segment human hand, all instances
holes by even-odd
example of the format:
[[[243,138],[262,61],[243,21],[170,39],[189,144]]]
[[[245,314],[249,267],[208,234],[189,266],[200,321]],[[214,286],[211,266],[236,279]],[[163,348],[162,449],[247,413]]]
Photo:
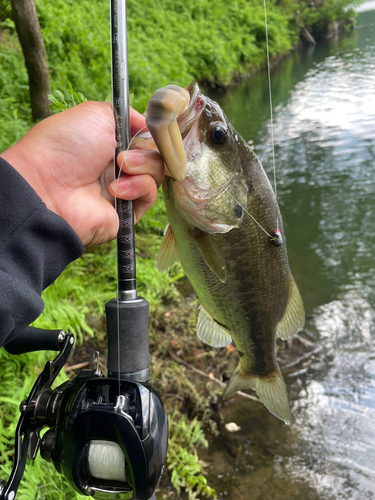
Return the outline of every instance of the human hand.
[[[118,154],[118,165],[127,175],[113,181],[113,162],[116,145],[114,119],[111,103],[86,102],[50,117],[37,124],[18,142],[1,155],[7,161],[20,173],[36,192],[49,209],[65,219],[77,233],[85,246],[98,245],[114,238],[118,230],[118,217],[110,197],[103,186],[106,184],[111,195],[133,201],[135,223],[156,202],[157,190],[164,177],[164,165],[158,151],[126,151]],[[145,126],[145,120],[136,110],[130,109],[131,134],[134,135]]]

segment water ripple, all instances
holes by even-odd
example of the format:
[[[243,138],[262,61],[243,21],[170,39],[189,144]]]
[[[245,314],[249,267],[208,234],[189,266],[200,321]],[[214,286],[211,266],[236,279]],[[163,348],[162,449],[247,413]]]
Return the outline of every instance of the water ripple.
[[[362,500],[375,498],[375,195],[375,11],[359,15],[358,26],[351,37],[337,43],[331,38],[328,54],[318,47],[304,59],[291,58],[273,78],[275,100],[274,130],[279,202],[285,225],[291,267],[304,299],[307,314],[311,317],[306,326],[311,335],[325,348],[325,354],[312,362],[306,374],[293,379],[289,390],[294,421],[290,429],[283,427],[260,406],[243,400],[225,409],[225,418],[241,426],[241,433],[234,437],[223,434],[212,446],[208,460],[214,460],[215,470],[220,470],[223,478],[217,486],[219,492],[228,491],[230,498],[247,499],[250,491],[254,500],[299,499],[329,500],[343,499]],[[254,140],[254,148],[272,179],[270,131],[265,95],[266,81],[259,77],[259,81],[243,88],[236,97],[228,98],[229,108],[224,107],[234,125],[245,138]],[[258,116],[263,116],[263,123],[256,122]]]

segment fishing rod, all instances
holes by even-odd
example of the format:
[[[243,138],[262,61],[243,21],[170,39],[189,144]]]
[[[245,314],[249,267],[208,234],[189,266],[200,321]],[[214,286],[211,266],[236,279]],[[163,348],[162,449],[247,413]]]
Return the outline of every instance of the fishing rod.
[[[167,417],[160,396],[148,382],[150,369],[148,342],[148,302],[137,294],[135,258],[133,205],[131,201],[116,199],[116,208],[119,218],[119,231],[117,237],[117,296],[106,304],[108,350],[107,377],[99,369],[99,352],[95,369],[83,370],[74,378],[52,390],[52,385],[65,364],[74,343],[74,336],[61,330],[50,331],[28,327],[4,347],[13,355],[40,350],[58,350],[58,354],[53,361],[48,361],[35,383],[29,395],[20,405],[20,416],[15,435],[15,448],[13,469],[7,482],[0,481],[0,500],[14,500],[26,466],[26,458],[35,459],[38,450],[43,458],[53,463],[56,469],[78,493],[101,499],[108,499],[111,494],[119,498],[128,498],[131,493],[134,500],[152,500],[163,469],[167,451],[168,433]],[[130,139],[130,120],[127,54],[126,0],[111,0],[111,40],[113,107],[116,126],[115,178],[122,174],[117,166],[117,155],[128,148]],[[48,428],[42,437],[41,430]]]

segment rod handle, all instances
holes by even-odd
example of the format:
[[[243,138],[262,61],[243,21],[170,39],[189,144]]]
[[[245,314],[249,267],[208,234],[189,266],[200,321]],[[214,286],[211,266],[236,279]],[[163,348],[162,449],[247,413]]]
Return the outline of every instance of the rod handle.
[[[150,362],[148,340],[148,322],[149,304],[144,298],[138,297],[137,299],[129,301],[120,301],[117,299],[113,299],[106,304],[107,333],[108,341],[108,355],[107,366],[109,376],[113,376],[130,379],[140,382],[146,382],[149,377]]]

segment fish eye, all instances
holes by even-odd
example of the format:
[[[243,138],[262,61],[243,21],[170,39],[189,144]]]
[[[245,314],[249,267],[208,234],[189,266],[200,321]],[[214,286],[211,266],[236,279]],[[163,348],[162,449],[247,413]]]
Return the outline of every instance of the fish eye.
[[[209,130],[209,141],[214,145],[224,145],[227,139],[227,129],[221,124],[217,124]]]

